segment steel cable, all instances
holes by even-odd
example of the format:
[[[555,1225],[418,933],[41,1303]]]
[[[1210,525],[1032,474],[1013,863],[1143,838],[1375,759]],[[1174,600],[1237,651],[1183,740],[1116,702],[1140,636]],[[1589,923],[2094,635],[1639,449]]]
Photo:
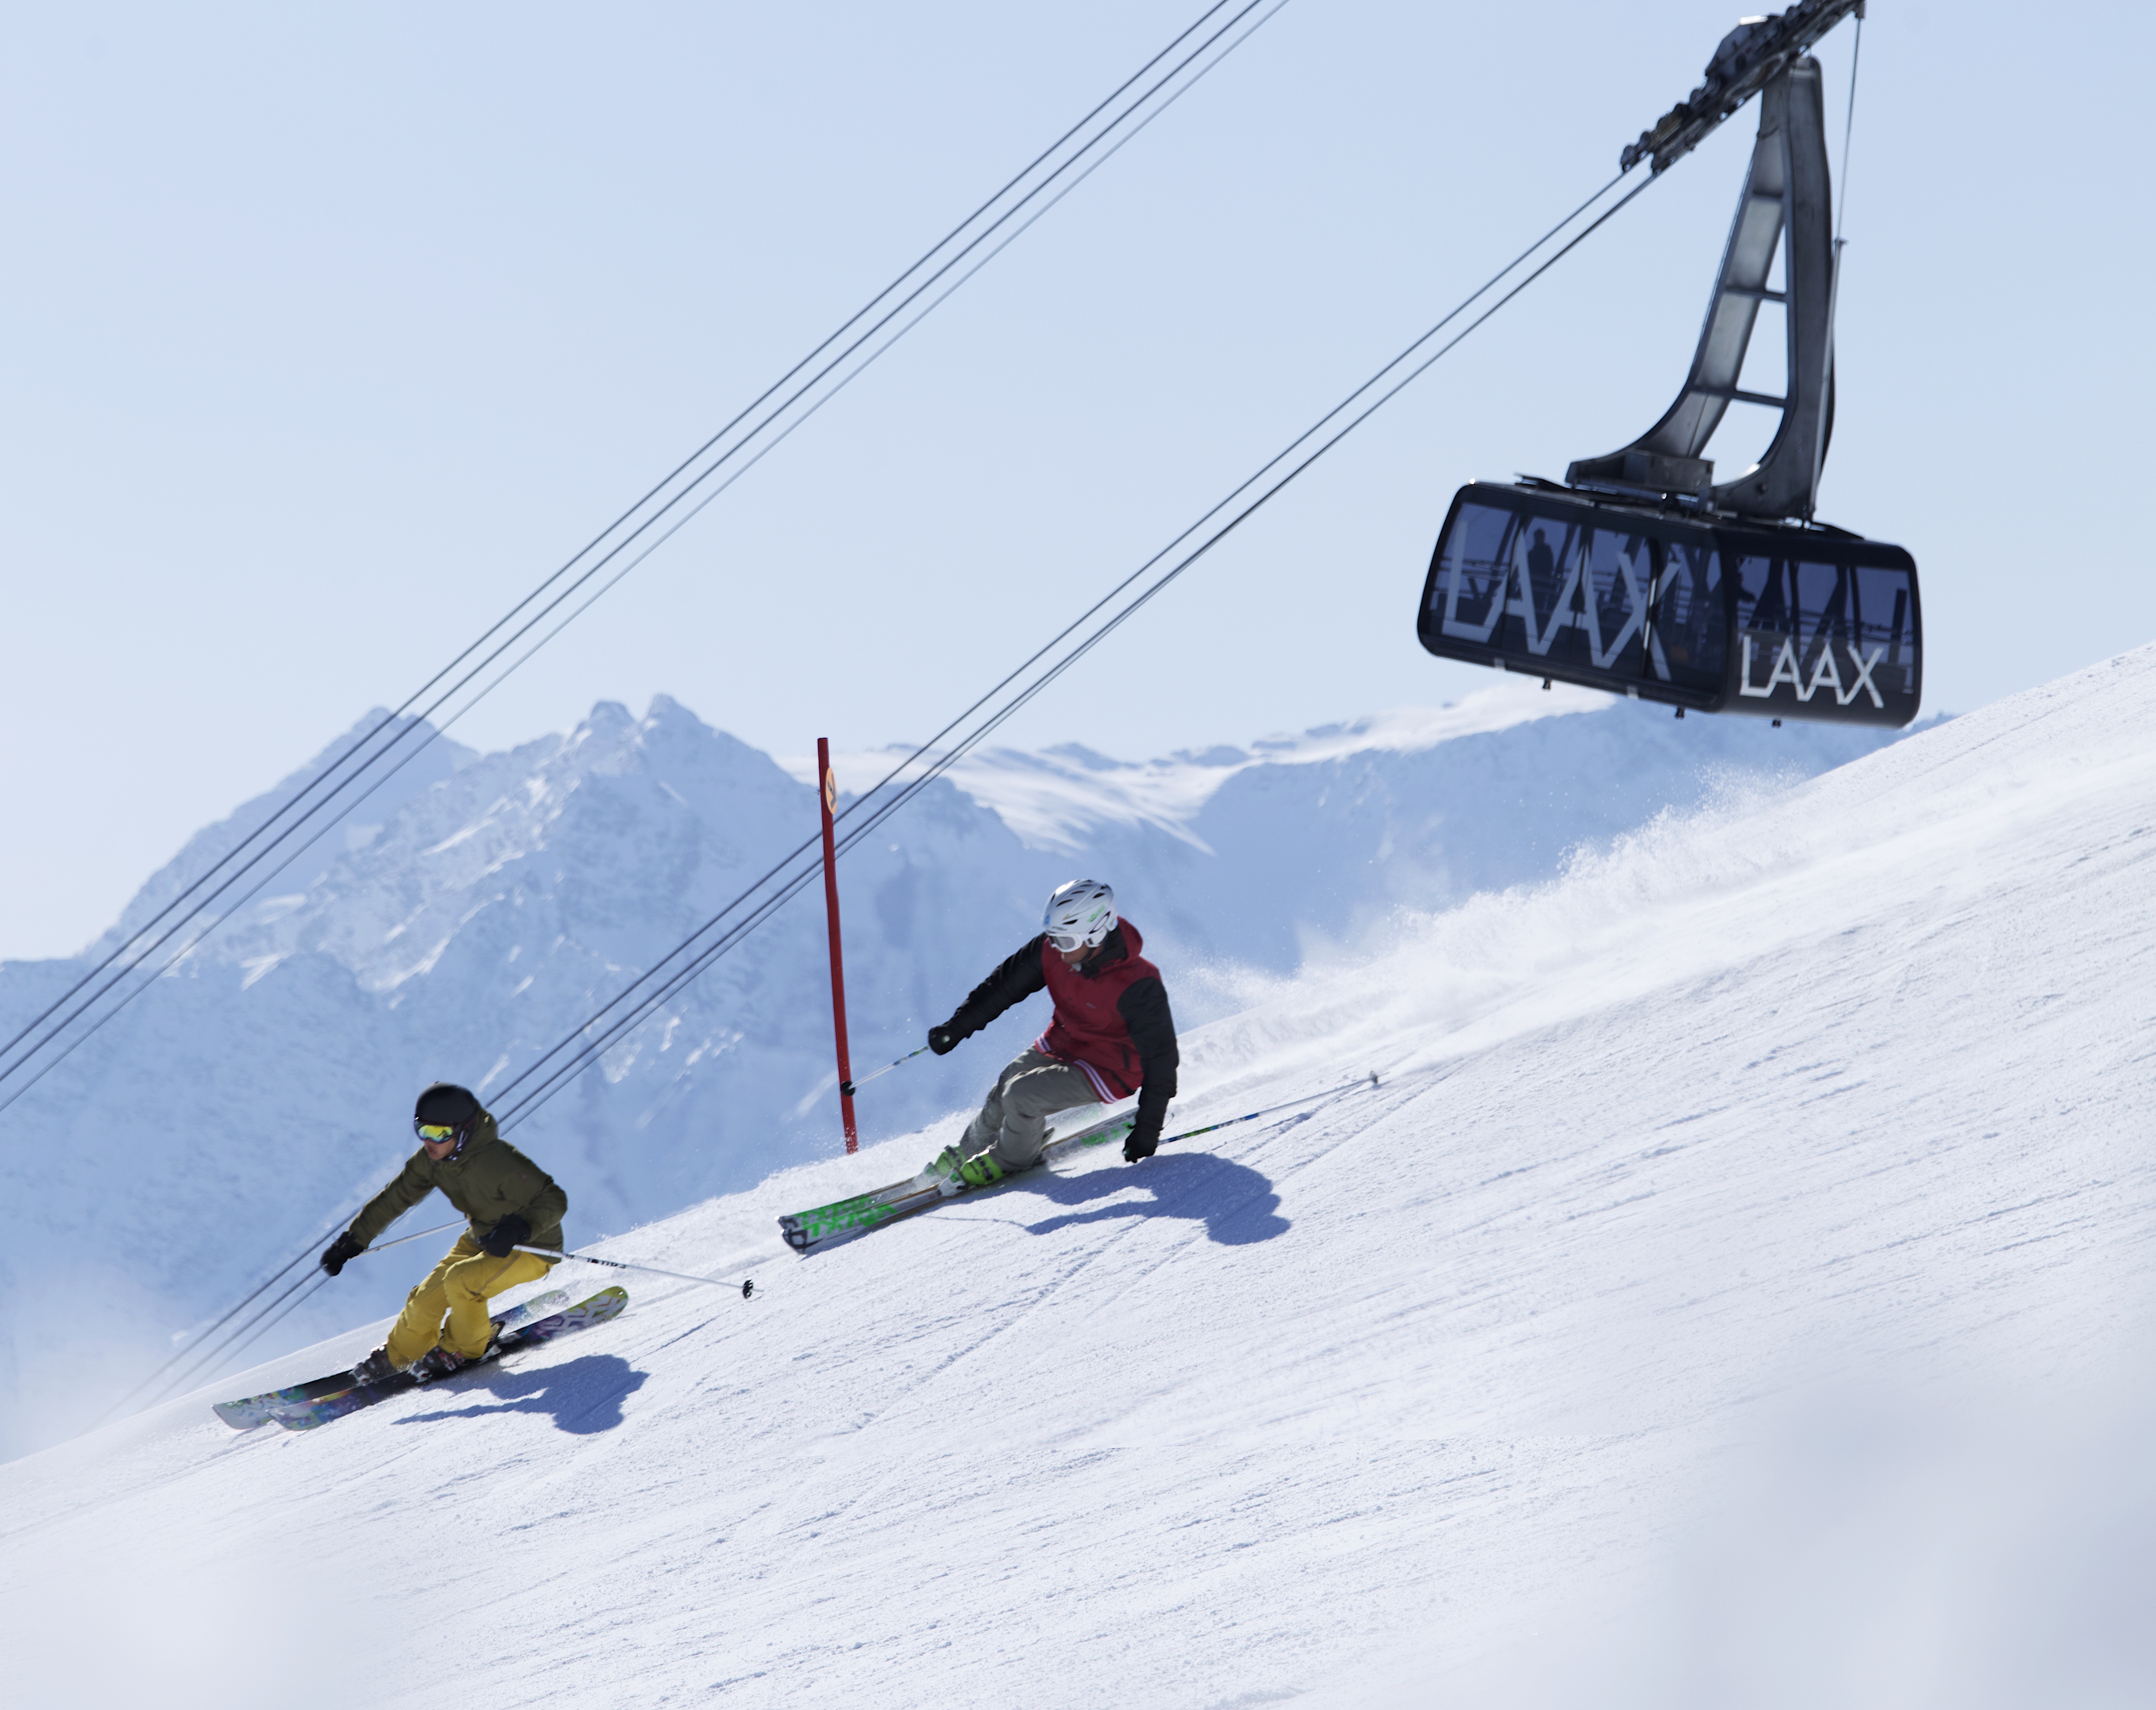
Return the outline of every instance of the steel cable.
[[[155,1405],[182,1390],[188,1383],[203,1380],[239,1352],[250,1346],[291,1310],[302,1304],[329,1277],[303,1274],[214,1349],[208,1344],[265,1291],[298,1267],[314,1259],[321,1249],[351,1221],[348,1214],[269,1276],[239,1303],[224,1312],[100,1415],[93,1428],[139,1399],[141,1406]],[[444,1225],[370,1245],[361,1256],[444,1230],[454,1225]],[[188,1361],[187,1368],[161,1385],[159,1381]],[[264,1322],[264,1314],[276,1313]]]
[[[178,1393],[191,1381],[214,1369],[216,1361],[235,1340],[285,1303],[315,1283],[327,1280],[304,1271],[250,1317],[239,1326],[225,1341],[213,1347],[208,1343],[270,1285],[257,1288],[239,1307],[228,1312],[100,1416],[100,1424],[139,1399],[141,1406],[153,1406]],[[280,1280],[313,1255],[305,1252],[280,1269],[271,1281]]]
[[[501,1090],[506,1092],[528,1079],[549,1060],[573,1046],[576,1054],[502,1112],[504,1130],[526,1120],[557,1091],[818,876],[815,863],[778,878],[820,840],[804,839],[690,937]],[[842,855],[875,830],[1243,524],[1326,454],[1656,181],[1650,176],[1597,216],[1437,350],[1431,352],[1175,565],[966,735],[838,841],[835,852]],[[1341,415],[1614,187],[1625,175],[1620,172],[1410,343],[998,684],[834,817],[848,818],[1069,636]],[[779,888],[594,1039],[584,1039],[589,1030],[672,963],[690,952],[706,932],[776,878]]]
[[[1378,381],[1411,352],[1473,305],[1553,239],[1621,181],[1621,172],[1599,188],[1477,288],[1420,338],[1228,494],[907,756],[834,817],[845,820],[1030,668],[1250,486]],[[819,840],[814,836],[804,839],[599,1010],[499,1090],[497,1096],[514,1090],[608,1015],[755,895]]]
[[[100,987],[11,1062],[0,1066],[0,1081],[5,1081],[30,1061],[141,963],[203,912],[309,819],[322,810],[418,728],[429,730],[418,747],[424,748],[440,732],[425,721],[756,439],[790,408],[858,352],[988,239],[1081,162],[1137,112],[1209,52],[1265,1],[1248,0],[1220,26],[1127,105],[1009,208],[922,279],[741,438],[715,458],[373,752],[367,754],[343,780],[330,789],[263,847],[255,852],[176,924],[153,939]],[[0,1050],[0,1055],[16,1050],[31,1034],[149,935],[181,904],[267,833],[315,790],[331,778],[736,429],[875,311],[1019,184],[1175,51],[1232,1],[1219,0],[367,734],[356,742],[285,803],[260,826],[50,1004]],[[849,372],[757,453],[750,465],[807,419],[1079,182],[1260,28],[1286,1],[1281,0],[1110,148],[1086,166],[1073,182],[891,336],[891,338]],[[590,605],[590,599],[514,662],[454,716],[459,717]],[[594,600],[676,531],[690,518],[685,516],[593,596]],[[232,911],[214,920],[165,965],[168,968]],[[320,832],[286,858],[287,864],[323,834]],[[119,1000],[122,1007],[146,987],[138,987]],[[688,514],[692,516],[716,496],[711,493]],[[103,1020],[94,1024],[83,1037],[96,1031]],[[38,1076],[53,1066],[49,1060]],[[275,870],[260,882],[266,885]]]
[[[1861,59],[1861,34],[1865,13],[1860,8],[1856,16],[1845,120],[1844,157],[1840,194],[1837,200],[1835,240],[1837,250],[1844,240],[1841,234],[1848,203],[1851,146],[1853,136],[1854,110]]]
[[[198,1368],[198,1381],[206,1382],[218,1371],[236,1363],[240,1354],[257,1343],[287,1316],[308,1302],[332,1280],[325,1272],[302,1279],[305,1286],[278,1312],[249,1332],[244,1330],[236,1342],[228,1343],[218,1357]],[[176,1381],[160,1399],[165,1399],[182,1390],[182,1384]]]

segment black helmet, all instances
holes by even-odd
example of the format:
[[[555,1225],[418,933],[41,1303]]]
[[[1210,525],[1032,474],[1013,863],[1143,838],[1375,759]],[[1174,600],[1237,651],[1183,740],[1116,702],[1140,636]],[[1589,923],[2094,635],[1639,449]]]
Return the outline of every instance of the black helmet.
[[[482,1108],[475,1095],[464,1086],[445,1082],[435,1082],[424,1090],[415,1103],[414,1121],[431,1126],[464,1126],[480,1113]]]

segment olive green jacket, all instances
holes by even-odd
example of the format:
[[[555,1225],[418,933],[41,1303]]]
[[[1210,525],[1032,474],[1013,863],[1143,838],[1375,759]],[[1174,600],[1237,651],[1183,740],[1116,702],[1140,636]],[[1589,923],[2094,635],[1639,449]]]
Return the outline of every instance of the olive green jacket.
[[[364,1248],[399,1216],[437,1189],[470,1222],[471,1237],[480,1242],[501,1218],[521,1214],[531,1227],[528,1245],[562,1250],[562,1220],[568,1207],[566,1194],[547,1174],[499,1136],[493,1117],[482,1112],[460,1154],[438,1163],[421,1148],[404,1165],[398,1176],[363,1208],[349,1228],[349,1235]]]

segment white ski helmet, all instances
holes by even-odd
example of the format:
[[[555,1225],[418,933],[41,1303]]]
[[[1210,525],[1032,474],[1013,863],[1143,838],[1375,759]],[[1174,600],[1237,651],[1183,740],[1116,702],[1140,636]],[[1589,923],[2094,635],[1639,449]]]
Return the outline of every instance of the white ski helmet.
[[[1044,917],[1044,930],[1052,947],[1063,953],[1099,944],[1118,923],[1113,891],[1107,884],[1092,880],[1076,880],[1057,887],[1048,901]]]

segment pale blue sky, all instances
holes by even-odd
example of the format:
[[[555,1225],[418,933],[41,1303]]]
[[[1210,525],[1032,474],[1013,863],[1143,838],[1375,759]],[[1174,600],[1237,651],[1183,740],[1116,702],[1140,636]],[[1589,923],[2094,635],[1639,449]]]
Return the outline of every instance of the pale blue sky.
[[[371,705],[396,702],[1201,8],[1134,1],[1073,8],[983,5],[293,9],[90,6],[18,13],[0,75],[1,193],[12,262],[1,278],[0,484],[8,506],[0,956],[78,948],[187,834],[300,761]],[[1618,148],[1689,90],[1735,12],[1717,0],[1513,8],[1297,1],[458,729],[493,747],[662,691],[762,747],[858,746],[927,733],[1155,548],[1614,169]],[[1910,547],[1923,568],[1929,711],[1964,710],[2150,638],[2156,601],[2129,498],[2150,370],[2147,324],[2121,290],[2143,270],[2146,10],[1875,0],[1864,36],[1840,325],[1840,408],[1820,514]],[[1454,486],[1612,449],[1655,419],[1682,377],[1752,137],[1748,110],[1011,727],[1014,742],[1074,740],[1131,757],[1453,696],[1484,679],[1420,652],[1411,616],[1432,538]],[[1822,49],[1838,139],[1852,33],[1845,25]]]

